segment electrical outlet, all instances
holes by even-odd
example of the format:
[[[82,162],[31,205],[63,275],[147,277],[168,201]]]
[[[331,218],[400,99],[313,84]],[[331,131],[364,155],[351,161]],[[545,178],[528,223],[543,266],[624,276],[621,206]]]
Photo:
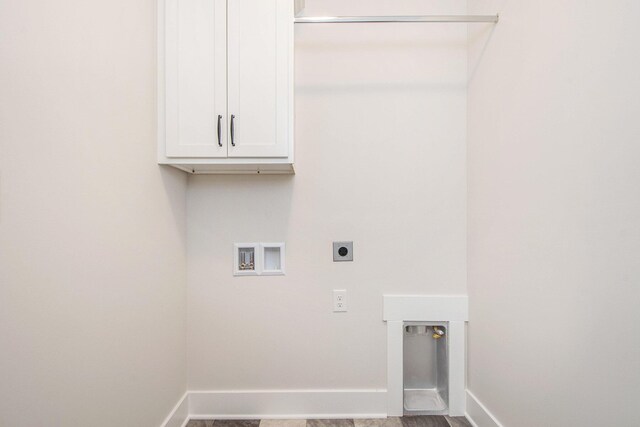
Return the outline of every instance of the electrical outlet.
[[[333,261],[336,262],[353,261],[353,241],[344,241],[342,242],[333,242]]]
[[[347,312],[347,297],[346,290],[333,290],[333,312]]]

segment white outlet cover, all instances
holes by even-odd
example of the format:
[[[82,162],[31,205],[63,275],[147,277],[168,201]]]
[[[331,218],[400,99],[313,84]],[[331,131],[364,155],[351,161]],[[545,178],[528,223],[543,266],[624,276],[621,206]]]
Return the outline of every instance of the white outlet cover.
[[[347,303],[347,290],[333,290],[333,312],[346,312],[348,308]]]

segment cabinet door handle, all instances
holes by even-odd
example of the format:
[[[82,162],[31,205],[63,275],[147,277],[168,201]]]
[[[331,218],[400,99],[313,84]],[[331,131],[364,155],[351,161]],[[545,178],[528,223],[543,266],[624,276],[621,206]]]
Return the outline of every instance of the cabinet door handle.
[[[235,127],[234,121],[235,119],[235,115],[231,115],[230,128],[231,143],[235,148],[235,139],[234,141]]]
[[[217,132],[218,144],[221,148],[223,145],[221,141],[221,124],[222,116],[220,115],[218,115],[217,124]]]

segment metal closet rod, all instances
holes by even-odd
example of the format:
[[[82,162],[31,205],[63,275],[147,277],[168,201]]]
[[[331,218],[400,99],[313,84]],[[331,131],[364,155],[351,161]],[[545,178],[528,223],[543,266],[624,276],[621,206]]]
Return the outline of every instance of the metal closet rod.
[[[345,23],[497,23],[499,20],[499,15],[442,15],[420,16],[367,16],[317,17],[298,17],[293,21],[297,24]]]

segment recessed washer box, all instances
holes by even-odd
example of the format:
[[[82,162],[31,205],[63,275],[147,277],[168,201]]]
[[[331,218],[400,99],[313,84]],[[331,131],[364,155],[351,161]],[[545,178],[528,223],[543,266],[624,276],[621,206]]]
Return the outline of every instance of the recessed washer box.
[[[252,276],[259,275],[261,263],[260,256],[260,245],[257,243],[238,243],[234,245],[234,267],[233,272],[234,276]]]
[[[250,276],[273,275],[285,275],[285,243],[236,243],[234,246],[234,261],[233,272],[234,276]]]

